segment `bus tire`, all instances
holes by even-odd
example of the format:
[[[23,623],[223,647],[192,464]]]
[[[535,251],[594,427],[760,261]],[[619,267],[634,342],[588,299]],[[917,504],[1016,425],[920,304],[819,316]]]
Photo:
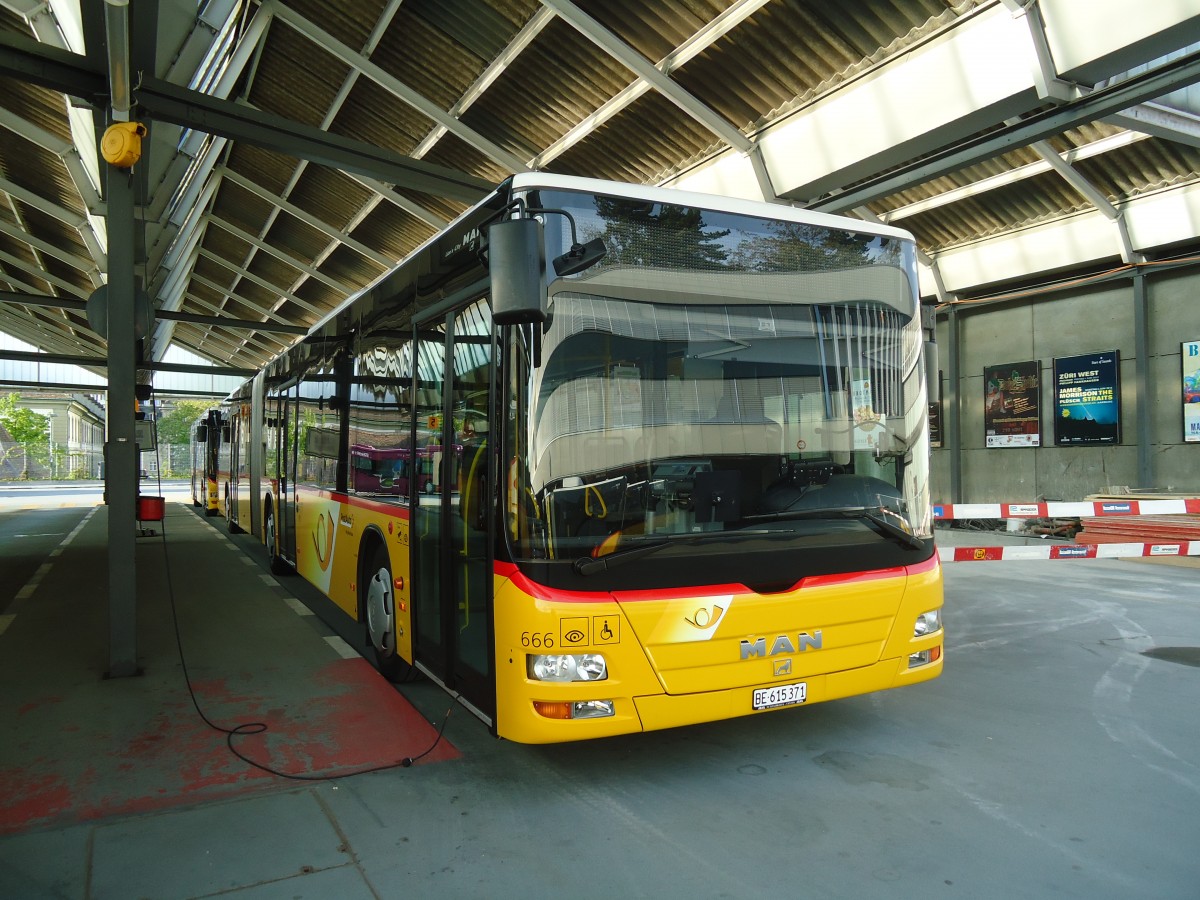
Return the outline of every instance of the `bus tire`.
[[[394,583],[389,557],[384,546],[377,543],[373,548],[364,576],[360,581],[361,601],[365,623],[366,641],[371,650],[375,666],[388,681],[397,682],[408,680],[413,674],[413,667],[398,654],[397,647]]]
[[[288,564],[276,551],[275,519],[272,506],[268,505],[264,516],[264,540],[267,546],[270,562],[270,571],[274,574],[281,575],[290,574],[292,570]]]
[[[225,496],[226,519],[228,532],[231,534],[239,534],[245,532],[237,522],[234,516],[233,506],[230,502],[230,494],[227,486]]]

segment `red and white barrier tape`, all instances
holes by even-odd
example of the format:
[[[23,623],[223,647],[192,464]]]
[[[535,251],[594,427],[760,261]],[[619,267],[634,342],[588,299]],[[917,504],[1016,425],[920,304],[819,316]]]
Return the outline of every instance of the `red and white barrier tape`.
[[[947,547],[938,549],[942,563],[979,561],[1114,558],[1180,556],[1200,556],[1200,541],[1183,541],[1171,543],[1107,543],[1091,545],[1066,544],[963,547]]]
[[[934,518],[938,520],[1084,517],[1200,514],[1200,498],[1162,500],[1115,500],[1070,502],[971,504],[934,504]]]

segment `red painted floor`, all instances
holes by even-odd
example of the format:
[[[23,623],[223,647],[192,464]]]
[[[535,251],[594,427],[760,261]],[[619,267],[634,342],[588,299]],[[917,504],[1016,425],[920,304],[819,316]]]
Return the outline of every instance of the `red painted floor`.
[[[138,545],[138,657],[145,674],[106,680],[108,608],[104,598],[87,593],[104,561],[102,515],[94,516],[45,573],[36,591],[11,607],[15,613],[0,642],[0,835],[295,787],[296,779],[342,778],[377,768],[450,760],[460,755],[428,720],[362,658],[341,659],[309,617],[298,616],[285,602],[286,590],[243,562],[237,547],[187,511],[167,511],[172,543],[169,561],[152,539]],[[209,721],[234,735],[209,727],[194,707],[174,631],[176,618],[196,701]],[[206,585],[198,573],[238,574],[233,587]],[[168,563],[174,577],[163,578]]]

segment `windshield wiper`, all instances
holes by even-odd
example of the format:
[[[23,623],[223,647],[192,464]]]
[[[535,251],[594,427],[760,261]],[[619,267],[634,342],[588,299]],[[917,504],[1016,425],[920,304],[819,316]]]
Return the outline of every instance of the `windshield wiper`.
[[[914,549],[925,549],[925,543],[918,537],[885,518],[876,508],[863,506],[839,506],[789,510],[745,516],[743,520],[752,522],[788,519],[827,518],[844,518],[866,520],[890,537]]]
[[[699,543],[707,540],[718,541],[743,536],[776,533],[763,529],[746,529],[732,532],[714,532],[688,533],[665,536],[660,540],[650,542],[615,551],[600,557],[581,556],[572,562],[573,570],[579,575],[588,576],[606,571],[611,568],[652,553],[668,545],[686,543]]]

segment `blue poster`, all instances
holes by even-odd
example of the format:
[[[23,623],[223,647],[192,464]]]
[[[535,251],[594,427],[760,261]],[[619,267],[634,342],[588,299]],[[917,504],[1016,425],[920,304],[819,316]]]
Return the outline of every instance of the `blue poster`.
[[[1054,362],[1055,445],[1120,444],[1120,413],[1119,356],[1115,350],[1070,357],[1057,358]]]
[[[1200,442],[1200,341],[1189,341],[1181,344],[1183,398],[1184,402],[1184,429],[1186,442]]]

